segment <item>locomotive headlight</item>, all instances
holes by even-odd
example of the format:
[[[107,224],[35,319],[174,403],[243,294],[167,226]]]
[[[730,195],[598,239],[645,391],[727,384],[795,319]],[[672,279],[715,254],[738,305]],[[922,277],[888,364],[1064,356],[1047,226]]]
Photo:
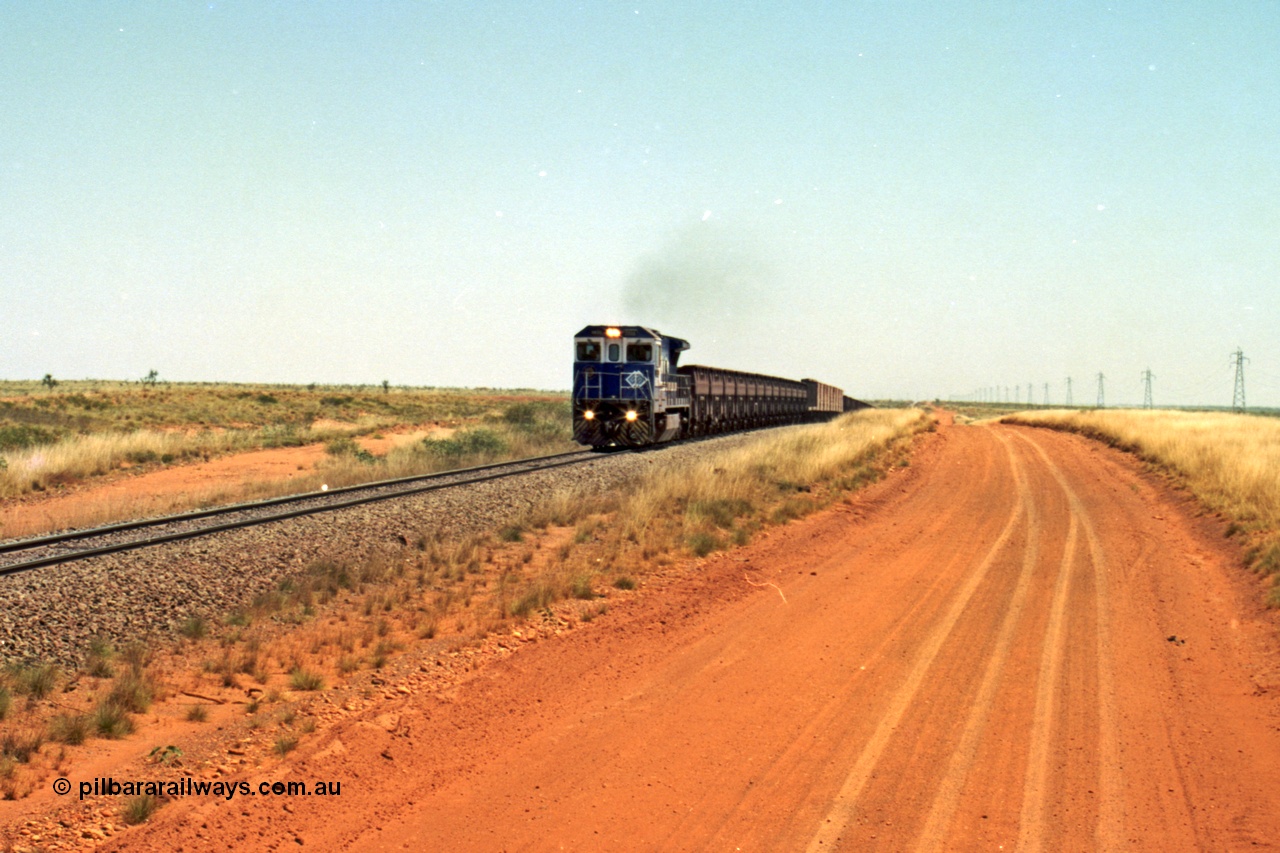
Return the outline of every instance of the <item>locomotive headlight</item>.
[[[610,327],[605,330],[606,337],[611,338],[621,338],[621,329],[614,327]]]
[[[592,420],[596,417],[594,411],[587,410],[582,413],[583,420]]]
[[[638,417],[638,413],[634,410],[630,410],[625,413],[625,417],[627,421],[636,421]]]

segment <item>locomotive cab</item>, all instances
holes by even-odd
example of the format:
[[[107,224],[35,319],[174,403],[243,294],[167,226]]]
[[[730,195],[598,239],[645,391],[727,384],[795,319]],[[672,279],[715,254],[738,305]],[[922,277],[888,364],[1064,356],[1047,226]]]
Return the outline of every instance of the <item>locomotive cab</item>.
[[[676,372],[679,354],[688,348],[687,342],[641,326],[587,326],[575,336],[573,395],[574,439],[579,443],[596,447],[619,446],[644,446],[678,437],[687,418],[689,403],[689,381]]]

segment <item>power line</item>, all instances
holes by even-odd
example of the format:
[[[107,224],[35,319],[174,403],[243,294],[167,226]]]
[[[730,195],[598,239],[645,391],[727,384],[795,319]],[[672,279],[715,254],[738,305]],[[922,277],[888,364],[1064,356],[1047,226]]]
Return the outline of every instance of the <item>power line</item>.
[[[1238,348],[1233,355],[1235,367],[1235,376],[1232,407],[1232,411],[1242,413],[1246,412],[1246,404],[1244,378],[1244,363],[1249,360],[1243,355],[1242,349]]]

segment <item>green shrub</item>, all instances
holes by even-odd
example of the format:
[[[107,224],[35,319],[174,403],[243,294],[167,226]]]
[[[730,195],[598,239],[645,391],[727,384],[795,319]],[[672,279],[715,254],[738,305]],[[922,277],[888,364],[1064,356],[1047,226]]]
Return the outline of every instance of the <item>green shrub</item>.
[[[692,553],[699,557],[703,557],[716,550],[720,549],[723,545],[719,538],[713,534],[706,532],[697,532],[688,537],[687,544]]]
[[[122,813],[123,818],[127,824],[132,825],[140,824],[148,820],[154,813],[159,806],[160,802],[156,796],[149,794],[130,797],[125,803]]]
[[[89,649],[85,661],[85,669],[89,675],[99,678],[107,678],[113,676],[114,672],[110,664],[111,659],[115,657],[115,651],[109,641],[101,637],[94,637],[89,642]]]
[[[371,464],[377,461],[377,457],[367,451],[350,437],[341,437],[329,441],[326,445],[326,452],[334,457],[350,456],[367,464]]]
[[[687,514],[691,517],[709,520],[718,527],[726,529],[732,527],[736,518],[750,513],[752,506],[747,500],[732,498],[715,498],[711,499],[697,500],[690,503]]]
[[[154,763],[170,766],[179,762],[184,752],[175,745],[170,744],[162,747],[158,745],[152,749],[149,754],[150,760]]]
[[[481,427],[460,431],[447,439],[423,439],[421,446],[427,454],[446,460],[457,460],[467,456],[496,455],[504,452],[509,448],[506,442],[496,431]]]
[[[119,707],[128,712],[143,713],[150,707],[153,697],[153,688],[149,680],[138,670],[130,670],[116,679],[107,695],[106,702]]]
[[[511,430],[535,439],[546,440],[558,438],[569,440],[572,420],[572,407],[568,401],[532,401],[513,404],[506,408],[498,419]]]
[[[109,701],[103,701],[95,709],[92,715],[92,720],[94,728],[100,736],[109,739],[119,739],[133,732],[133,722],[126,710],[120,706]]]
[[[290,675],[290,685],[294,690],[309,691],[314,691],[322,689],[323,685],[323,679],[319,674],[299,668],[292,671]]]
[[[359,445],[350,437],[344,436],[330,440],[326,444],[326,452],[331,456],[355,455],[360,449]]]
[[[1259,549],[1259,554],[1252,568],[1260,574],[1267,575],[1280,573],[1280,542],[1277,542],[1264,549]]]
[[[57,441],[58,436],[52,431],[36,426],[21,424],[23,425],[8,425],[0,426],[0,450],[14,450],[44,444],[51,444]]]
[[[184,620],[179,627],[179,632],[185,637],[192,639],[200,639],[206,636],[208,632],[208,626],[206,621],[202,616],[194,615]]]
[[[45,740],[45,732],[43,728],[31,726],[15,726],[0,733],[0,756],[6,756],[15,760],[20,763],[26,763],[39,751]]]
[[[580,575],[573,580],[571,591],[574,598],[581,600],[592,600],[597,597],[592,587],[592,579],[588,576],[584,575]]]
[[[462,432],[458,438],[465,452],[471,454],[481,454],[488,453],[495,454],[505,452],[508,448],[506,441],[495,432],[482,428],[479,428]]]
[[[514,616],[523,618],[533,611],[546,607],[557,599],[556,591],[550,585],[543,583],[538,583],[517,599],[510,607],[510,613]]]
[[[77,745],[83,743],[89,735],[93,722],[90,716],[86,714],[65,714],[53,717],[49,724],[49,733],[52,740],[69,745]]]
[[[27,695],[35,699],[42,699],[52,692],[56,684],[59,672],[58,668],[52,664],[32,664],[11,670],[16,690],[21,694]]]

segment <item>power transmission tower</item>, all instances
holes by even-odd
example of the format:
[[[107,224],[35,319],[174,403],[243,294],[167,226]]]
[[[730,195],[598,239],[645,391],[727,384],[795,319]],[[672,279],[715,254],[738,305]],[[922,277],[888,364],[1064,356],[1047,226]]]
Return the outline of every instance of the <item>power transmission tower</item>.
[[[1032,406],[1033,402],[1033,384],[1029,382],[1028,385],[1028,391],[1027,404]]]
[[[1043,394],[1043,398],[1042,403],[1047,406],[1050,402],[1049,395],[1049,383],[1045,382],[1044,385]]]
[[[1097,375],[1098,382],[1097,403],[1097,408],[1105,408],[1104,385],[1105,375],[1100,371]]]
[[[1235,376],[1232,411],[1242,413],[1246,412],[1246,404],[1244,378],[1244,363],[1249,360],[1243,356],[1242,349],[1238,348],[1233,355],[1235,367]]]
[[[1149,368],[1144,371],[1142,375],[1144,383],[1144,396],[1143,409],[1153,409],[1152,388],[1152,381],[1154,376]]]
[[[1069,408],[1073,406],[1072,393],[1072,377],[1066,377],[1066,385],[1065,406]]]

